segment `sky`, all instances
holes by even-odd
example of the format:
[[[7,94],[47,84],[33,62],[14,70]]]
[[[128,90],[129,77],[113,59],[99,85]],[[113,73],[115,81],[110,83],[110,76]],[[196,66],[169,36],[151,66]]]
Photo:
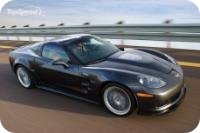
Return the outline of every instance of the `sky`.
[[[127,24],[158,24],[163,23],[166,19],[171,19],[173,23],[200,23],[200,15],[198,9],[194,4],[187,0],[56,0],[14,0],[7,3],[3,8],[0,14],[0,26],[3,25],[9,26],[13,25],[22,26],[28,24],[31,26],[37,26],[44,23],[49,26],[53,26],[61,23],[65,23],[65,25],[79,25],[85,22],[89,22],[92,24],[114,24],[119,21],[123,21]]]

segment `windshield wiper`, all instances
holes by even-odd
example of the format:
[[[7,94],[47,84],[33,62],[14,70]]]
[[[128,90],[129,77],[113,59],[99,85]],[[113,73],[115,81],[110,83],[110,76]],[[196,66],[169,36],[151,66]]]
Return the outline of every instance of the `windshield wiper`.
[[[90,62],[87,64],[93,64],[105,61],[106,59],[107,61],[107,58],[116,53],[120,51],[121,50],[118,50],[110,54],[105,57],[102,58],[95,61]]]

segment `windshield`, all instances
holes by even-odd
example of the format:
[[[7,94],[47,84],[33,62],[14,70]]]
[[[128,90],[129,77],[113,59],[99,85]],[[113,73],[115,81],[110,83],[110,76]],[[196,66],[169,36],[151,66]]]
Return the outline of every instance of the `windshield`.
[[[80,39],[81,40],[72,43],[68,45],[67,46],[68,50],[70,50],[75,57],[83,64],[90,64],[103,60],[107,57],[119,51],[119,49],[114,45],[99,38],[90,36],[87,36]]]

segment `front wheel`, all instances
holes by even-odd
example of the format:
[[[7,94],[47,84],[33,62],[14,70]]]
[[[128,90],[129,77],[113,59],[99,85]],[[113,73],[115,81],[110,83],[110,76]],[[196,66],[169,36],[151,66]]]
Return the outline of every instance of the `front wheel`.
[[[30,74],[26,68],[22,66],[18,66],[16,70],[16,73],[18,80],[23,87],[28,89],[32,88],[33,84],[33,82]]]
[[[103,100],[104,104],[109,111],[114,114],[118,116],[124,116],[128,115],[133,112],[133,111],[136,107],[135,101],[132,95],[129,90],[128,90],[124,87],[118,85],[112,84],[114,85],[107,85],[104,89],[102,99],[103,97]]]

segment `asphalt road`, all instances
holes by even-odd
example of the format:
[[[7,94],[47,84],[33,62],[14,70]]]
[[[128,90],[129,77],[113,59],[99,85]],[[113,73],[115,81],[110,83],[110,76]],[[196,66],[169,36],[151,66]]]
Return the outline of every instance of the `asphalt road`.
[[[15,76],[12,72],[8,63],[8,54],[9,48],[0,48],[0,118],[4,127],[10,131],[16,133],[95,133],[93,132],[102,133],[112,133],[153,132],[179,133],[188,132],[194,129],[197,125],[199,121],[200,115],[200,67],[187,67],[183,66],[185,77],[186,85],[188,89],[187,94],[183,102],[174,112],[160,116],[149,116],[133,114],[128,117],[122,118],[114,116],[100,106],[67,97],[61,95],[48,92],[38,89],[26,90],[20,86]],[[175,50],[169,49],[160,49],[181,61],[193,62],[200,63],[200,51]],[[8,41],[1,41],[0,46],[18,46],[26,44],[26,42],[21,43]]]

